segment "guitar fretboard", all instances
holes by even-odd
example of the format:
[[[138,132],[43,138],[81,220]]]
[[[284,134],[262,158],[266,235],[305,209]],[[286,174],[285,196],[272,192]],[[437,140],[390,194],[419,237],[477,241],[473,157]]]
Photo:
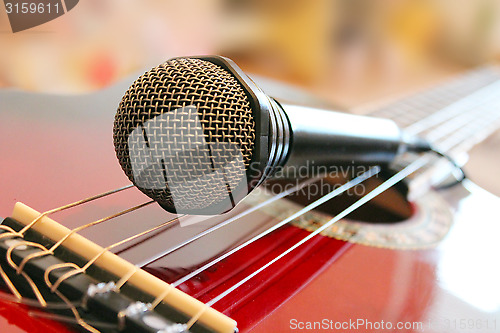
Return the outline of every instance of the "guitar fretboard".
[[[440,149],[453,153],[466,151],[500,127],[500,68],[496,66],[487,66],[467,73],[457,78],[426,91],[404,98],[372,112],[372,116],[388,118],[393,120],[412,134],[417,134],[426,138]]]

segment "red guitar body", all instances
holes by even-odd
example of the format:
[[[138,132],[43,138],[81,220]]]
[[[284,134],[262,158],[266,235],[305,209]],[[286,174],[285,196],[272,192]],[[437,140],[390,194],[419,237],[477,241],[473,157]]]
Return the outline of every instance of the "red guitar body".
[[[370,246],[319,235],[268,268],[213,306],[237,321],[240,331],[267,332],[309,331],[376,332],[500,332],[500,274],[498,257],[500,252],[499,198],[466,181],[447,190],[430,190],[411,203],[411,219],[416,221],[451,218],[446,236],[436,244],[409,249]],[[0,216],[8,217],[16,201],[21,201],[41,212],[91,195],[122,186],[128,183],[115,158],[111,136],[114,111],[129,81],[119,86],[85,96],[49,96],[13,91],[0,92],[2,128],[0,134],[2,162],[1,167]],[[268,262],[311,232],[294,224],[286,226],[255,242],[178,287],[202,301],[208,301]],[[217,237],[193,243],[186,252],[179,251],[170,261],[161,259],[146,265],[145,269],[170,283],[253,234],[263,225],[270,225],[280,219],[264,210],[245,218],[258,221],[255,227],[235,226],[220,234],[226,239],[235,239],[228,244],[211,247]],[[36,315],[40,310],[0,299],[0,332],[5,333],[30,332],[73,332],[75,327]],[[52,217],[70,227],[79,225],[146,200],[139,191],[132,189],[126,193],[85,207],[79,207]],[[113,237],[120,238],[166,220],[165,211],[155,206],[124,219],[125,229],[113,223],[85,235],[99,243]],[[138,263],[155,254],[142,249],[148,247],[160,253],[162,242],[175,241],[176,230],[170,230],[144,246],[137,244],[133,251],[123,252],[123,258]],[[196,224],[183,230],[203,231],[203,224]],[[197,258],[196,250],[212,254]],[[398,222],[384,227],[399,228]],[[252,205],[244,203],[240,211]]]

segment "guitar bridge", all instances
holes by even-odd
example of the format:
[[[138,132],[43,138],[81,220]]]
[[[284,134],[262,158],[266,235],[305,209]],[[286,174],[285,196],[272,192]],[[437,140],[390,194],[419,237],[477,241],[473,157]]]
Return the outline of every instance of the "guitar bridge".
[[[135,266],[78,234],[72,234],[51,254],[45,250],[70,233],[70,230],[49,218],[44,216],[23,234],[23,239],[17,232],[37,218],[41,214],[23,204],[17,203],[11,218],[6,218],[2,223],[5,229],[0,229],[0,263],[7,277],[24,297],[37,298],[60,303],[63,298],[68,305],[66,309],[53,310],[58,314],[75,315],[74,309],[78,311],[75,317],[80,325],[91,331],[86,325],[86,321],[105,323],[98,331],[107,332],[119,331],[128,332],[155,332],[170,333],[193,332],[224,332],[231,333],[237,331],[235,321],[143,270]],[[99,258],[84,272],[74,273],[75,268],[81,267],[97,256]],[[160,295],[167,295],[159,302],[155,302]],[[127,283],[120,283],[125,276]],[[33,283],[39,293],[34,292]],[[68,304],[76,305],[73,310]],[[28,283],[30,278],[33,284]]]

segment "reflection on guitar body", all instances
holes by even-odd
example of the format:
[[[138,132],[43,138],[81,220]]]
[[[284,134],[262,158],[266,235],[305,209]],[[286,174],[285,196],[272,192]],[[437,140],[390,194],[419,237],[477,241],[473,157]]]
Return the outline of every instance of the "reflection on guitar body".
[[[230,211],[216,217],[196,218],[188,215],[167,213],[128,184],[115,161],[109,131],[117,101],[129,82],[88,96],[48,96],[17,92],[2,92],[2,118],[11,125],[2,131],[5,174],[1,197],[3,221],[0,238],[4,286],[0,318],[2,332],[74,331],[78,327],[93,331],[234,331],[276,332],[292,330],[328,320],[335,324],[360,318],[364,324],[356,329],[367,330],[366,323],[422,323],[403,330],[408,331],[454,332],[461,329],[462,313],[475,320],[473,329],[496,332],[494,321],[500,313],[499,273],[495,265],[476,259],[500,251],[494,237],[499,227],[495,224],[497,197],[481,189],[469,180],[454,185],[453,165],[435,156],[408,154],[389,170],[374,167],[355,177],[319,177],[294,180],[293,185],[277,191],[270,180]],[[409,131],[427,138],[440,149],[458,159],[476,144],[498,129],[500,117],[498,109],[499,71],[495,67],[477,70],[450,83],[375,111],[373,115],[390,118]],[[120,189],[82,203],[81,198],[112,188]],[[50,212],[56,202],[64,205],[70,202],[76,204],[58,212]],[[313,196],[309,191],[316,183],[325,191]],[[51,216],[43,216],[21,203],[11,212],[17,200]],[[405,107],[423,110],[411,119]],[[365,192],[344,194],[362,184]],[[31,110],[33,98],[39,106],[37,112]],[[71,115],[61,111],[72,106]]]

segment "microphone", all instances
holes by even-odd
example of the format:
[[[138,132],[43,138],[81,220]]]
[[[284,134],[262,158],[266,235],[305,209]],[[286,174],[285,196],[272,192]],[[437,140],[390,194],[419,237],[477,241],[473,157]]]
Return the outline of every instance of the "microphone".
[[[174,58],[148,71],[135,81],[122,98],[115,116],[113,135],[116,154],[122,169],[135,186],[169,212],[199,215],[216,215],[229,211],[253,189],[282,168],[327,167],[356,163],[368,165],[387,164],[403,153],[408,151],[419,152],[430,150],[430,145],[426,141],[407,135],[391,120],[354,115],[300,106],[282,104],[267,95],[231,60],[220,56]]]

